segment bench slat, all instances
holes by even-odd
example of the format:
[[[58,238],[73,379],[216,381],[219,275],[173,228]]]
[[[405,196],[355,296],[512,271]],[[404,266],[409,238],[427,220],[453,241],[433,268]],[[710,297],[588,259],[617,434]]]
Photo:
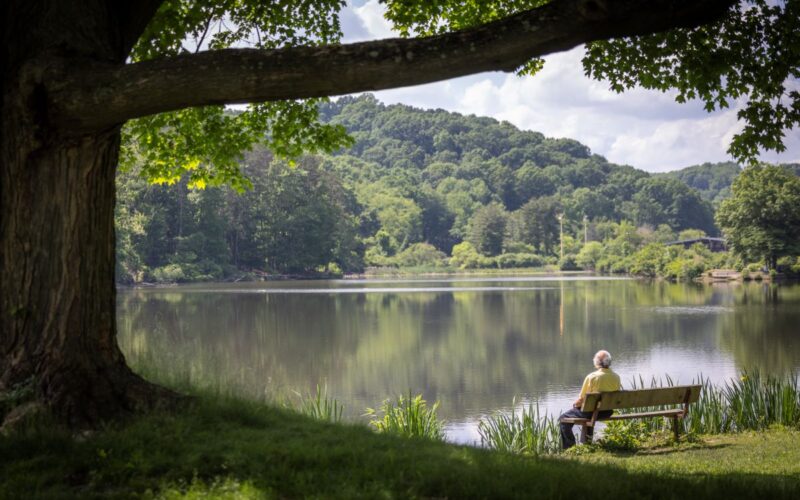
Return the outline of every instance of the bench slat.
[[[666,410],[656,411],[625,414],[617,414],[605,419],[599,419],[600,421],[632,419],[637,418],[656,417],[660,416],[669,417],[683,416],[685,410],[679,409],[674,409],[672,410]],[[591,418],[571,417],[567,418],[560,419],[560,423],[567,423],[582,424],[591,421]]]
[[[701,385],[691,385],[639,390],[592,393],[587,394],[581,410],[585,412],[590,412],[594,411],[599,400],[601,410],[606,410],[689,403],[695,403],[699,398]]]

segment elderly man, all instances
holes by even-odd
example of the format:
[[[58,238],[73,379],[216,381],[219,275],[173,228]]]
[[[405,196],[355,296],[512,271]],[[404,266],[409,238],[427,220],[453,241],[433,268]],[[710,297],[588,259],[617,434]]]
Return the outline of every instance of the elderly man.
[[[594,359],[594,365],[597,370],[587,375],[584,381],[578,398],[573,404],[572,409],[562,414],[560,418],[591,418],[593,413],[580,411],[587,393],[616,391],[621,389],[620,377],[610,369],[612,359],[611,354],[604,350],[596,352]],[[562,448],[567,449],[575,445],[575,436],[573,432],[573,423],[560,423],[561,431]],[[613,411],[598,411],[598,420],[610,417]],[[584,441],[591,440],[593,427],[584,427],[587,436],[583,436]]]

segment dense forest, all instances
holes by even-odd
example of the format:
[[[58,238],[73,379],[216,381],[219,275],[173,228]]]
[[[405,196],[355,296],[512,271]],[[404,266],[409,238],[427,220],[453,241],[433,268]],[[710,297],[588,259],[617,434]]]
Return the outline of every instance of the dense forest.
[[[550,139],[537,132],[523,131],[506,122],[437,110],[421,110],[403,105],[384,105],[369,94],[322,104],[319,115],[324,122],[343,125],[354,139],[354,146],[331,156],[304,156],[294,161],[279,159],[262,147],[246,153],[240,166],[254,186],[241,194],[227,188],[189,189],[185,181],[169,185],[148,185],[134,168],[118,174],[117,231],[118,281],[122,283],[234,279],[262,273],[293,274],[355,272],[370,266],[419,267],[534,267],[546,264],[620,270],[614,263],[598,264],[602,256],[585,257],[597,248],[584,243],[621,241],[629,246],[618,249],[623,257],[648,242],[665,242],[680,236],[717,235],[713,208],[730,193],[730,186],[740,169],[736,164],[706,164],[667,174],[653,175],[633,167],[613,164],[573,139]],[[561,261],[559,216],[563,223],[564,247]]]

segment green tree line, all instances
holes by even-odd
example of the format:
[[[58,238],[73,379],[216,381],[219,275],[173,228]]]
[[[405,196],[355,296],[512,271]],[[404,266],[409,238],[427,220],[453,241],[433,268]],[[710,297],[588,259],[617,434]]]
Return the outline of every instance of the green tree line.
[[[714,206],[730,194],[730,187],[740,169],[736,164],[702,165],[666,175],[652,175],[632,167],[611,163],[574,139],[549,139],[537,132],[523,131],[506,122],[436,110],[421,110],[403,105],[384,105],[369,94],[319,105],[322,122],[344,127],[354,140],[353,146],[330,155],[308,155],[291,164],[275,158],[269,150],[257,146],[241,159],[242,170],[253,186],[241,193],[227,187],[198,188],[186,179],[151,185],[142,180],[136,167],[123,169],[118,176],[117,229],[117,278],[121,283],[234,279],[254,273],[304,274],[354,272],[369,266],[426,267],[530,267],[557,263],[562,252],[559,216],[563,216],[564,256],[561,268],[586,267],[627,272],[629,265],[612,265],[609,255],[627,258],[648,242],[663,243],[685,234],[719,235],[714,219]],[[588,241],[601,242],[606,249],[606,264],[586,257],[598,249]]]

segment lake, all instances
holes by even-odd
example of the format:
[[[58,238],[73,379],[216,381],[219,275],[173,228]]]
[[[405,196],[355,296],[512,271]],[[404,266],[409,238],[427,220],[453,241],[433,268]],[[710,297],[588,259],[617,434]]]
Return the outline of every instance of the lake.
[[[800,367],[800,284],[773,285],[760,283],[705,285],[587,276],[521,276],[299,281],[191,285],[166,288],[120,290],[118,294],[119,342],[130,363],[146,372],[247,397],[297,399],[296,393],[311,393],[318,383],[345,405],[345,416],[354,420],[386,398],[402,393],[422,393],[429,402],[440,400],[440,416],[447,420],[448,440],[470,443],[478,441],[477,420],[496,411],[510,411],[515,397],[518,405],[537,400],[542,410],[557,415],[574,400],[585,375],[592,370],[592,355],[599,349],[608,349],[614,357],[613,367],[628,388],[632,377],[670,377],[678,383],[690,383],[701,374],[720,384],[746,368],[772,373],[796,373]]]

